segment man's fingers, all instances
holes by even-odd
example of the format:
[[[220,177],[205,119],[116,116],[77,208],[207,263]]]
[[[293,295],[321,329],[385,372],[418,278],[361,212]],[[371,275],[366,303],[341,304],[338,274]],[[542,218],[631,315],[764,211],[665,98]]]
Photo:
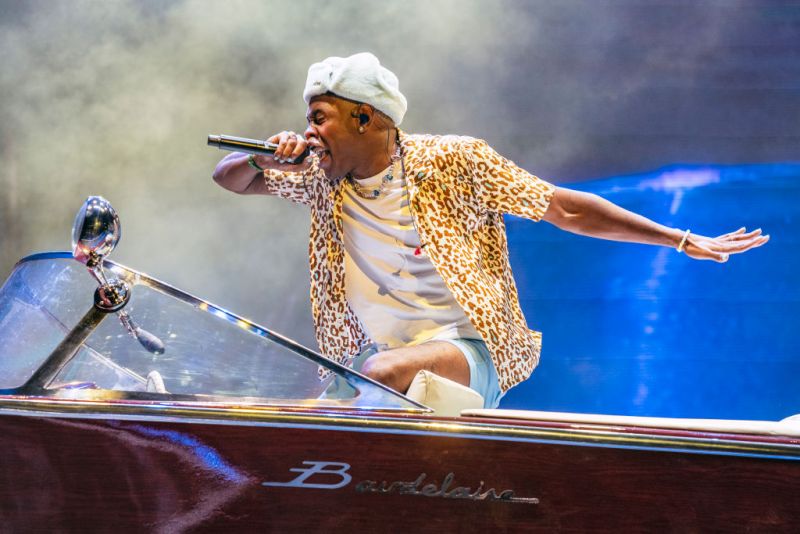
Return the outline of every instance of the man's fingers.
[[[748,241],[746,247],[741,250],[742,251],[761,246],[768,242],[771,236],[768,235],[760,235],[753,238],[752,240]]]
[[[734,254],[741,253],[764,244],[769,241],[769,235],[755,235],[746,239],[729,241],[721,241],[718,239],[710,240],[704,244],[703,248],[715,254]]]
[[[737,230],[733,232],[730,232],[719,236],[715,239],[729,239],[736,236],[740,235],[744,233],[746,229],[745,227],[742,227]]]
[[[752,231],[748,233],[743,233],[733,236],[734,241],[735,240],[743,240],[748,239],[761,235],[761,228]]]
[[[278,145],[274,154],[274,159],[279,163],[291,163],[299,156],[304,153],[308,145],[304,137],[292,131],[283,131],[268,138],[267,141]]]
[[[308,145],[307,141],[303,137],[298,135],[297,138],[297,143],[293,151],[290,156],[290,160],[295,160],[304,153]]]
[[[288,163],[292,159],[292,155],[297,145],[297,137],[295,136],[288,139],[283,150],[282,162]]]
[[[268,138],[267,141],[278,145],[273,156],[276,161],[282,163],[289,158],[293,151],[297,142],[297,134],[289,131],[283,131]]]
[[[724,234],[717,237],[716,239],[727,240],[733,240],[744,239],[762,233],[760,228],[746,234],[746,228],[742,227],[736,231]]]
[[[736,253],[743,252],[752,248],[763,245],[769,240],[769,236],[756,235],[747,239],[728,242],[724,248],[726,252]]]
[[[275,158],[278,162],[283,163],[294,148],[295,136],[292,132],[285,131],[280,134],[279,146],[274,155]]]

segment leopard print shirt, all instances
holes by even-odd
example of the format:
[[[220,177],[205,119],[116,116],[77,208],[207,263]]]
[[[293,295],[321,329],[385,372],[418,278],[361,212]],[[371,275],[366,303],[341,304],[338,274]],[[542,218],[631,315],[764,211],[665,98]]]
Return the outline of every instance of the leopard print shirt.
[[[497,153],[484,140],[455,136],[411,135],[401,132],[401,145],[411,211],[424,251],[487,345],[496,368],[501,388],[504,392],[529,376],[538,363],[541,349],[541,333],[528,328],[520,307],[509,261],[503,213],[507,213],[537,221],[542,218],[555,191],[554,186],[528,173]],[[371,342],[346,300],[342,221],[343,179],[328,180],[314,156],[310,165],[304,172],[264,171],[264,178],[269,193],[309,206],[311,211],[309,254],[312,310],[318,343],[324,355],[346,365]]]

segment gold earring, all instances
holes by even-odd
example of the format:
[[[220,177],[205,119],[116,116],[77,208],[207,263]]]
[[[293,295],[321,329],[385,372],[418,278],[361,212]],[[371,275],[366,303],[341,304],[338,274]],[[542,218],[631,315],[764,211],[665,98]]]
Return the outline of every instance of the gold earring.
[[[359,133],[363,134],[365,131],[365,127],[360,125],[358,129]]]

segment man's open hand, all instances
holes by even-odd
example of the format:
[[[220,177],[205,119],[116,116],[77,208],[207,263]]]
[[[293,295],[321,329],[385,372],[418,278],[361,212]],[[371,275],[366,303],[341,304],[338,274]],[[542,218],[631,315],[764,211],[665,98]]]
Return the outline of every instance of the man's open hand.
[[[737,254],[765,244],[769,239],[769,235],[762,235],[761,228],[747,233],[744,227],[738,230],[713,238],[690,233],[684,248],[685,253],[694,259],[713,260],[721,263],[726,262],[731,254]]]

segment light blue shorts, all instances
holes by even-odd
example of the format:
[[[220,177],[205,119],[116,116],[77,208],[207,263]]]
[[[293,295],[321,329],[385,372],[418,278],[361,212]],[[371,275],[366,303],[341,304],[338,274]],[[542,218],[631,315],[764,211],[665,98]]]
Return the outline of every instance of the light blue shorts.
[[[479,339],[458,338],[460,339],[441,339],[437,341],[446,341],[458,347],[466,358],[470,372],[470,388],[482,395],[484,399],[484,408],[496,408],[503,395],[500,390],[498,377],[487,347],[484,341]]]

